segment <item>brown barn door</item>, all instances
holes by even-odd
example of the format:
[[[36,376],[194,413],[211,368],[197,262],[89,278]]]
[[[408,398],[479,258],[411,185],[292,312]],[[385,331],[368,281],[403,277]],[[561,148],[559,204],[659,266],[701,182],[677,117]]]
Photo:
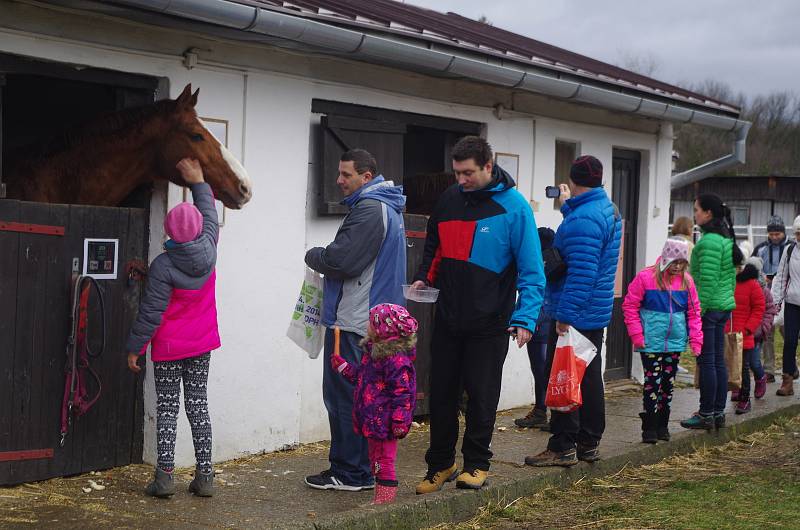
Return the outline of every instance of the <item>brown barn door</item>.
[[[606,366],[604,376],[607,381],[629,377],[631,372],[632,346],[625,327],[621,309],[622,301],[628,285],[636,274],[636,236],[640,182],[639,183],[641,156],[639,152],[614,149],[612,167],[612,199],[619,209],[623,222],[623,231],[620,262],[615,290],[615,294],[611,325],[609,327],[606,345]]]
[[[130,282],[125,271],[127,262],[146,259],[145,244],[146,210],[140,209],[56,205],[0,200],[0,331],[0,486],[124,465],[141,460],[143,416],[141,379],[127,371],[124,355],[124,342],[137,310],[142,287],[139,282]],[[98,280],[105,304],[105,348],[98,358],[91,359],[90,366],[98,375],[102,388],[99,399],[86,414],[75,419],[63,446],[60,445],[60,419],[65,380],[66,349],[69,330],[71,277],[75,257],[83,267],[84,238],[118,238],[118,271],[116,279]],[[90,298],[88,336],[92,349],[98,352],[102,335],[99,305],[94,295]],[[91,398],[99,389],[90,376],[86,385]],[[52,233],[63,229],[63,235]]]

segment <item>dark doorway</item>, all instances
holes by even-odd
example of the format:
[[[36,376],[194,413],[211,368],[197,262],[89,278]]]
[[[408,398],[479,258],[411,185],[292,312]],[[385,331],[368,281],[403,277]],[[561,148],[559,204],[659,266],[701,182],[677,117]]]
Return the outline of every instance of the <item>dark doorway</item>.
[[[147,261],[150,186],[136,190],[117,208],[47,204],[0,199],[0,371],[0,486],[108,468],[142,461],[143,412],[142,379],[131,376],[119,357],[141,296],[142,282],[129,280],[125,266]],[[63,131],[107,112],[152,103],[166,84],[157,78],[36,60],[0,53],[0,173],[18,157]],[[117,239],[117,278],[97,280],[104,299],[106,351],[89,363],[103,385],[98,401],[84,416],[76,419],[64,444],[60,444],[60,419],[65,380],[66,348],[69,332],[71,273],[82,268],[84,240],[88,238]],[[92,323],[100,322],[98,305],[90,306],[89,340],[96,341],[102,334]],[[87,381],[90,395],[94,395],[94,381]]]
[[[637,230],[641,156],[640,152],[614,149],[612,165],[612,199],[619,209],[623,222],[623,230],[619,268],[611,324],[609,328],[606,346],[606,359],[605,380],[611,380],[630,377],[632,357],[632,346],[623,319],[621,307],[624,294],[636,273],[636,253],[637,245],[636,236]]]

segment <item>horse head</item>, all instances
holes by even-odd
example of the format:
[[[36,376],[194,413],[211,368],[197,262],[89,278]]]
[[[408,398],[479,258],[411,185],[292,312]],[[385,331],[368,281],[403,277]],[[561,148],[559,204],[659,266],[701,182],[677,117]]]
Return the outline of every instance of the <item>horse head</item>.
[[[158,163],[161,174],[168,176],[169,180],[177,185],[186,186],[175,167],[178,161],[184,158],[193,158],[199,161],[203,169],[206,182],[210,185],[217,199],[221,200],[226,207],[233,209],[241,209],[252,197],[252,183],[246,171],[239,161],[209,132],[198,117],[195,108],[198,98],[199,88],[193,94],[189,83],[177,99],[171,102],[173,106],[172,112],[167,121],[169,129],[158,141],[161,142]]]

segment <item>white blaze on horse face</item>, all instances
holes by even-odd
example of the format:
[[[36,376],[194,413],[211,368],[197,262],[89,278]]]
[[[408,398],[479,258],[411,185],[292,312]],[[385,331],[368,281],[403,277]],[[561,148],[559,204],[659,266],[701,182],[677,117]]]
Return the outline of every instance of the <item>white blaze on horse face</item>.
[[[240,184],[240,191],[242,192],[243,198],[242,205],[246,204],[252,198],[252,183],[246,170],[241,164],[221,142],[220,144],[220,148],[223,159],[227,162],[233,173],[239,178]]]
[[[219,138],[211,132],[203,121],[198,118],[198,122],[202,125],[205,130],[218,141],[222,157],[239,180],[239,190],[243,197],[241,202],[240,207],[249,202],[252,197],[252,182],[246,170],[242,165],[225,146]]]

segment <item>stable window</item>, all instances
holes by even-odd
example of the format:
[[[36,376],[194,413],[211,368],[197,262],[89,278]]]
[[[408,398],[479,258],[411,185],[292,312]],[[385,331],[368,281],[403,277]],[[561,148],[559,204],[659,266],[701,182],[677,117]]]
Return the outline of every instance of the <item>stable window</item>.
[[[746,226],[750,224],[750,208],[746,206],[731,206],[731,216],[734,226]]]
[[[748,237],[748,227],[750,224],[750,207],[741,205],[730,205],[731,213],[731,219],[735,228],[736,235],[739,239]]]
[[[0,53],[0,183],[8,183],[15,165],[29,158],[31,151],[66,132],[77,128],[95,117],[123,109],[151,104],[158,90],[166,91],[165,80],[147,76],[94,68],[77,68],[73,65],[31,59],[10,54]],[[148,208],[150,203],[150,184],[139,187],[118,206]]]
[[[378,166],[378,173],[398,185],[403,185],[407,200],[407,213],[430,215],[440,193],[454,182],[451,166],[451,149],[459,138],[468,135],[480,135],[483,127],[480,123],[315,99],[312,103],[312,113],[321,115],[315,145],[312,145],[312,163],[318,166],[313,173],[316,182],[318,214],[323,215],[345,214],[348,209],[339,203],[343,197],[336,183],[339,160],[344,151],[355,148],[364,148],[375,156]]]
[[[555,145],[555,162],[554,185],[558,187],[561,184],[568,184],[570,169],[573,161],[577,158],[578,148],[578,143],[560,140],[556,140]],[[560,205],[558,199],[553,199],[553,206],[556,210],[560,209]]]

